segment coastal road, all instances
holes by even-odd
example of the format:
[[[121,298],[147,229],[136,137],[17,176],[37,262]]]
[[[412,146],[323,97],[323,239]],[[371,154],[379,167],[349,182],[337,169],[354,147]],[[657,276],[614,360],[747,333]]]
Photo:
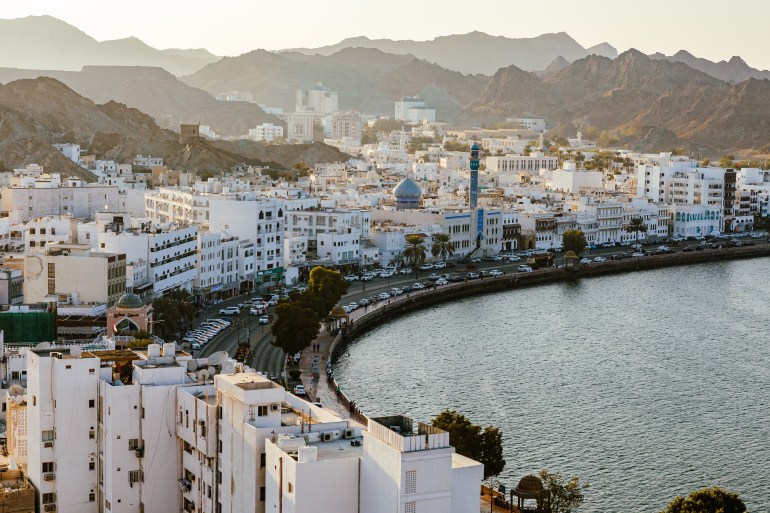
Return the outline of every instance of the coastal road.
[[[242,314],[229,319],[234,322],[230,327],[218,335],[198,353],[197,357],[206,357],[216,351],[226,351],[231,355],[235,354],[238,344],[248,339],[251,347],[251,357],[248,362],[250,366],[271,376],[278,376],[284,369],[284,356],[282,351],[271,344],[272,340],[269,330],[269,325],[258,325],[256,316],[251,316],[245,308]],[[419,281],[426,284],[430,283],[427,277],[433,272],[440,274],[463,274],[469,271],[464,264],[456,264],[453,268],[431,271],[419,271],[415,274],[404,275],[398,274],[390,278],[376,278],[368,282],[355,281],[350,284],[348,292],[341,300],[340,304],[346,304],[387,291],[394,287],[409,285]],[[487,270],[498,269],[508,274],[516,272],[517,265],[525,263],[526,258],[519,262],[494,261],[473,264],[477,270]],[[241,295],[214,306],[200,319],[223,317],[218,315],[220,308],[235,305],[248,299],[250,295]],[[585,256],[591,259],[599,255],[609,258],[613,254],[632,251],[628,246],[588,250]],[[667,245],[679,253],[686,246],[697,246],[700,241],[685,241],[676,246]],[[767,237],[759,239],[743,238],[743,242],[751,240],[755,245],[768,245]],[[562,265],[562,254],[555,254],[555,265]],[[655,250],[662,243],[647,244],[645,248]],[[271,307],[268,311],[272,313],[275,307]]]

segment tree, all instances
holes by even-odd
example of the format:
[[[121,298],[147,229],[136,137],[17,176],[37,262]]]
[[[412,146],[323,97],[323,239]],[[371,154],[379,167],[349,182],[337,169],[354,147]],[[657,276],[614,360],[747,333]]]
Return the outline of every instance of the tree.
[[[482,430],[481,426],[472,423],[468,418],[454,410],[446,409],[432,420],[432,425],[449,433],[450,443],[455,449],[457,453],[478,461],[484,464],[484,479],[499,474],[504,468],[506,463],[503,457],[502,440],[502,432],[496,427],[488,426]]]
[[[331,270],[319,266],[312,269],[309,276],[307,293],[320,299],[315,310],[319,319],[324,319],[341,298],[348,291],[348,283],[345,281],[340,272]],[[308,297],[308,301],[314,301],[316,300]]]
[[[586,483],[580,483],[578,476],[573,476],[565,483],[562,475],[558,472],[551,474],[544,468],[539,474],[543,484],[543,490],[538,493],[537,502],[537,513],[570,513],[578,509],[584,500],[584,496],[583,491],[590,486]]]
[[[424,244],[425,238],[424,236],[415,234],[405,236],[406,247],[403,251],[403,257],[405,262],[413,268],[416,268],[425,262],[427,251],[427,249]]]
[[[623,227],[624,231],[628,233],[635,233],[635,238],[638,243],[639,237],[639,233],[647,233],[647,228],[642,217],[634,217],[630,219],[630,222]]]
[[[197,313],[197,309],[193,303],[191,294],[186,289],[174,289],[163,296],[153,301],[153,311],[156,323],[155,326],[155,331],[162,338],[168,338],[184,331],[190,326]]]
[[[693,492],[685,498],[678,496],[660,513],[743,513],[747,511],[746,507],[744,503],[737,494],[725,490],[719,487],[713,487],[709,488],[704,488]]]
[[[437,233],[432,236],[432,242],[431,253],[435,257],[445,261],[447,258],[451,258],[454,254],[455,247],[453,242],[451,242],[451,235],[447,233]]]
[[[584,251],[587,245],[587,243],[584,232],[580,230],[569,230],[563,233],[563,247],[565,252],[571,251],[580,256]]]
[[[279,347],[287,354],[294,354],[309,347],[318,334],[320,329],[319,318],[315,311],[289,301],[279,303],[276,307],[276,321],[271,325],[272,345]]]

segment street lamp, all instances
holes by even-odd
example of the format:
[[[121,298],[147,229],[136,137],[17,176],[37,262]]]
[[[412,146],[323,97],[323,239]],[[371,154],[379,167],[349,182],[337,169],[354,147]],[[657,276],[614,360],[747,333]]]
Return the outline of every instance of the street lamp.
[[[490,505],[490,513],[493,513],[494,505],[494,490],[495,484],[500,491],[501,485],[499,481],[490,477],[489,482]]]

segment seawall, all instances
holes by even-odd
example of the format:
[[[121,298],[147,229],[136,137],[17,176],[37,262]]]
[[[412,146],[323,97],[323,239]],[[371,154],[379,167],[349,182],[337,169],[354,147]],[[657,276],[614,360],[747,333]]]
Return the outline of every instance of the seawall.
[[[483,294],[506,291],[552,283],[568,281],[577,281],[584,278],[656,269],[675,266],[770,256],[770,245],[755,246],[705,250],[671,254],[650,256],[582,265],[575,269],[554,268],[538,270],[528,273],[513,273],[498,277],[473,280],[466,283],[454,283],[393,298],[388,303],[370,310],[354,320],[345,338],[337,335],[330,348],[330,355],[333,362],[346,346],[367,331],[393,319],[414,311],[438,304]]]

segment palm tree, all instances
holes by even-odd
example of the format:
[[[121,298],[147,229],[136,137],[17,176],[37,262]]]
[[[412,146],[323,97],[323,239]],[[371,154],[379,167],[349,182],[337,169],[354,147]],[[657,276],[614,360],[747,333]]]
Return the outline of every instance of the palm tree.
[[[454,254],[455,247],[453,242],[450,241],[451,235],[447,233],[437,233],[432,236],[432,244],[431,251],[434,256],[444,261],[448,258],[451,258]]]
[[[153,301],[154,316],[158,319],[163,320],[157,326],[156,330],[165,338],[169,337],[186,330],[190,325],[198,312],[192,301],[192,296],[187,290],[181,289],[176,289],[169,292],[163,296]]]
[[[425,238],[424,236],[415,234],[405,235],[406,246],[402,253],[405,262],[409,264],[414,269],[424,263],[427,253],[427,249],[424,244]]]
[[[631,217],[630,222],[623,227],[624,231],[628,233],[635,233],[636,242],[638,243],[639,239],[639,233],[647,233],[647,228],[643,221],[642,217]]]

